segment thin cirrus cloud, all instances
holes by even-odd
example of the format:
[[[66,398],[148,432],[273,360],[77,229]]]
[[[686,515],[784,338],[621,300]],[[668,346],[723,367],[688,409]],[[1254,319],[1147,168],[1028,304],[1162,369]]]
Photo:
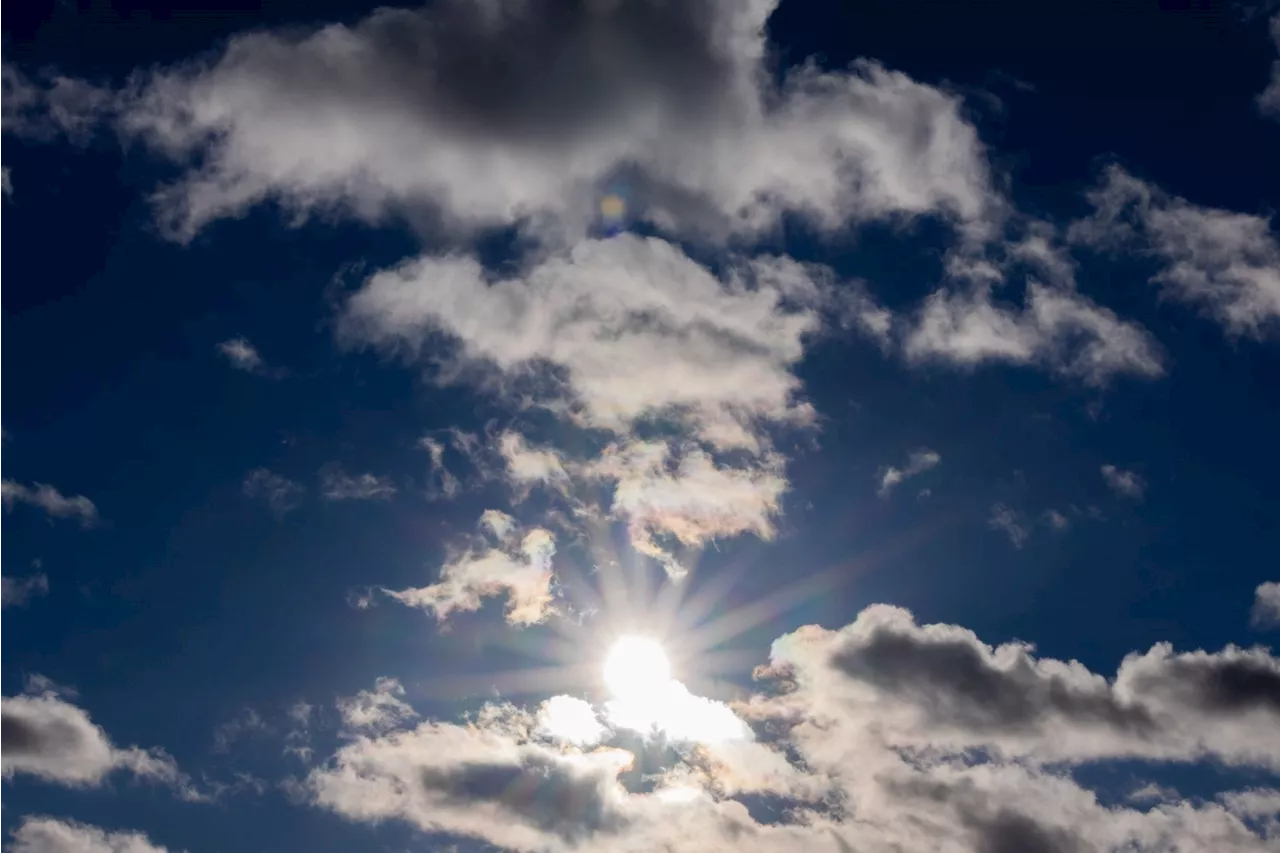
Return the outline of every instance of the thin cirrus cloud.
[[[1015,548],[1022,548],[1030,538],[1031,529],[1022,513],[1001,503],[993,504],[987,523],[989,528],[1003,532]]]
[[[396,495],[397,488],[390,478],[367,473],[356,475],[348,475],[339,468],[331,467],[321,471],[321,496],[329,501],[370,500],[388,500]]]
[[[302,485],[272,471],[266,468],[258,468],[249,472],[242,484],[242,492],[246,498],[263,501],[276,516],[283,516],[299,505],[306,491]]]
[[[1257,97],[1258,107],[1262,113],[1280,121],[1280,57],[1273,62],[1271,69],[1270,82]],[[1270,22],[1270,35],[1278,52],[1280,52],[1280,15],[1275,15]]]

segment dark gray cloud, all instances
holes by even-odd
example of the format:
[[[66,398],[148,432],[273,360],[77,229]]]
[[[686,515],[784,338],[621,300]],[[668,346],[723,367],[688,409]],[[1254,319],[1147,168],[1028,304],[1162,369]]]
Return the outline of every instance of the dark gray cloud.
[[[599,832],[615,832],[625,827],[627,820],[605,793],[606,778],[597,772],[587,772],[542,754],[527,753],[511,763],[470,762],[446,768],[428,768],[423,770],[421,780],[424,787],[441,796],[452,806],[463,807],[482,802],[498,805],[540,830],[568,842],[580,842]]]
[[[1052,716],[1069,719],[1078,724],[1104,726],[1139,737],[1154,730],[1155,722],[1144,708],[1121,703],[1105,683],[1083,682],[1038,669],[1028,654],[1015,655],[1012,661],[998,663],[970,638],[957,634],[933,635],[921,634],[887,623],[838,645],[832,655],[832,664],[847,677],[871,684],[882,691],[910,699],[933,723],[966,727],[978,731],[1032,731],[1042,728]]]

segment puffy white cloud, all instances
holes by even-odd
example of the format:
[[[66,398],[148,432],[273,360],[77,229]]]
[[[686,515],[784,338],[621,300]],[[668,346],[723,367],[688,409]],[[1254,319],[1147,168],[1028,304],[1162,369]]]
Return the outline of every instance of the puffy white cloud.
[[[1109,249],[1123,249],[1135,246],[1160,262],[1162,268],[1150,279],[1161,286],[1164,297],[1196,306],[1223,326],[1232,335],[1262,339],[1280,330],[1280,243],[1267,218],[1191,204],[1113,166],[1105,171],[1101,185],[1088,194],[1096,209],[1093,217],[1073,223],[1069,232],[1078,241]]]
[[[7,849],[15,853],[168,853],[168,848],[152,843],[144,833],[131,831],[112,831],[81,823],[42,816],[28,816],[12,831],[12,840]]]
[[[381,8],[357,23],[290,32],[257,32],[235,36],[215,58],[140,73],[116,93],[57,76],[38,86],[5,69],[14,93],[6,98],[6,125],[27,133],[80,132],[109,114],[118,131],[183,164],[200,163],[156,198],[165,223],[184,239],[215,218],[239,215],[250,206],[273,199],[300,216],[337,207],[370,220],[426,204],[457,229],[525,220],[541,233],[579,232],[594,217],[601,184],[621,184],[629,217],[716,234],[759,231],[774,226],[785,210],[803,214],[820,227],[837,228],[852,220],[940,212],[976,227],[999,210],[976,131],[961,115],[959,99],[868,61],[828,73],[809,66],[792,69],[778,82],[766,62],[765,25],[775,3],[704,0],[676,4],[644,0],[566,5],[549,0],[519,0],[496,5],[450,0],[416,10]]]
[[[33,597],[46,595],[49,589],[48,578],[42,573],[37,573],[26,577],[13,577],[5,576],[0,579],[0,607],[23,606]]]
[[[52,517],[78,519],[83,527],[91,527],[99,521],[98,510],[91,500],[83,496],[65,496],[56,488],[47,484],[35,483],[33,488],[6,478],[0,486],[0,491],[5,509],[10,510],[18,503],[26,503],[40,508]]]
[[[1100,469],[1103,478],[1109,488],[1120,496],[1136,500],[1142,498],[1145,492],[1146,484],[1144,479],[1136,472],[1122,469],[1110,464],[1103,464]]]
[[[389,477],[381,477],[368,473],[353,476],[345,474],[339,467],[328,467],[320,473],[322,498],[330,501],[351,500],[388,500],[396,494],[396,487]]]
[[[178,787],[188,798],[197,799],[171,757],[159,750],[135,747],[117,748],[83,709],[67,701],[54,691],[47,680],[36,678],[31,683],[32,693],[0,698],[0,713],[2,717],[3,774],[6,779],[25,774],[69,786],[94,786],[102,784],[109,774],[121,770]]]
[[[298,506],[305,492],[305,488],[300,484],[264,468],[256,468],[247,475],[242,485],[243,494],[248,498],[263,500],[276,515],[282,516]]]
[[[507,621],[516,625],[528,625],[543,621],[552,610],[552,558],[555,552],[554,536],[542,528],[530,529],[517,544],[508,538],[515,521],[501,512],[484,516],[487,526],[502,543],[479,552],[470,550],[451,560],[442,568],[439,582],[430,586],[396,591],[384,589],[384,593],[406,605],[431,611],[441,621],[455,611],[473,611],[479,609],[483,598],[507,595]]]
[[[877,476],[880,482],[878,493],[881,497],[887,497],[894,487],[905,480],[932,469],[941,463],[941,456],[937,452],[926,448],[910,452],[906,466],[900,469],[892,466],[888,466],[880,471]]]
[[[1271,627],[1280,626],[1280,582],[1264,582],[1255,589],[1255,598],[1251,611],[1251,624],[1255,627],[1264,629]]]
[[[1279,790],[1255,788],[1192,801],[1156,784],[1124,804],[1107,804],[1064,769],[1111,758],[1155,762],[1212,760],[1275,771],[1280,764],[1280,662],[1263,649],[1176,653],[1165,644],[1127,657],[1110,680],[1077,663],[1040,658],[1023,642],[990,647],[959,625],[919,625],[906,610],[877,604],[839,631],[809,626],[778,639],[759,677],[777,687],[726,707],[702,698],[739,722],[743,736],[724,738],[721,731],[626,741],[600,726],[601,716],[585,701],[559,695],[529,714],[513,706],[487,706],[466,725],[432,721],[378,736],[353,738],[302,784],[314,804],[356,821],[402,820],[424,831],[467,837],[515,851],[786,850],[989,853],[996,852],[1262,853],[1280,841]],[[754,794],[786,804],[772,818],[758,819],[742,805]],[[742,718],[769,738],[757,739]]]

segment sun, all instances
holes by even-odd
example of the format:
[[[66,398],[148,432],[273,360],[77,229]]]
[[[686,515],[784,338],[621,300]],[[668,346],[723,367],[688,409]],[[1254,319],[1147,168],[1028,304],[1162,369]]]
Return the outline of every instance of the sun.
[[[641,636],[624,636],[616,641],[606,655],[603,676],[606,685],[615,698],[622,700],[634,700],[652,696],[666,688],[671,679],[670,665],[666,654],[660,644],[653,639]]]

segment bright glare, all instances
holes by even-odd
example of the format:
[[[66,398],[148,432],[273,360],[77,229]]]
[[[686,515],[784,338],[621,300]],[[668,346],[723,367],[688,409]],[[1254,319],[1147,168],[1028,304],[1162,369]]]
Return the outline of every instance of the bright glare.
[[[651,696],[664,690],[671,678],[669,662],[661,646],[652,639],[636,636],[628,636],[617,640],[608,653],[604,665],[604,682],[611,692],[618,700],[633,700]]]

